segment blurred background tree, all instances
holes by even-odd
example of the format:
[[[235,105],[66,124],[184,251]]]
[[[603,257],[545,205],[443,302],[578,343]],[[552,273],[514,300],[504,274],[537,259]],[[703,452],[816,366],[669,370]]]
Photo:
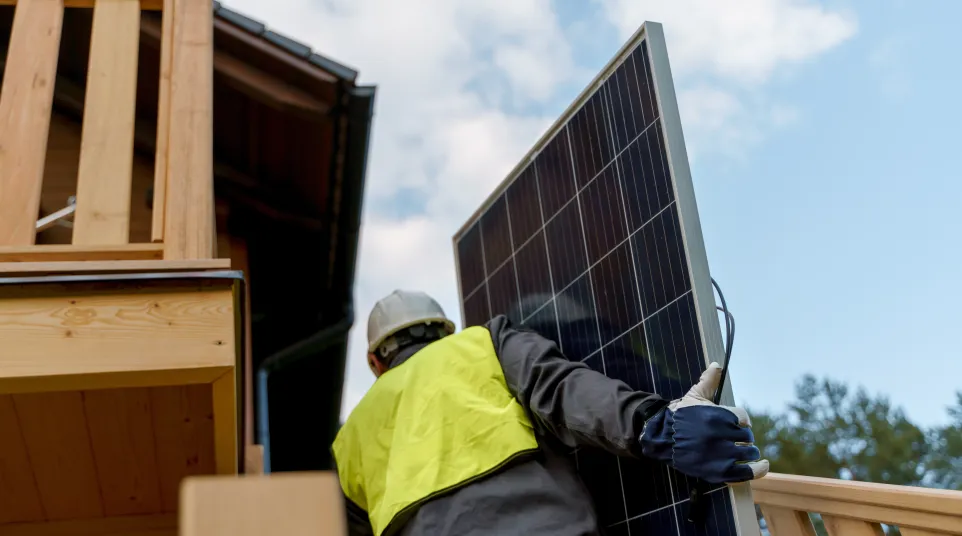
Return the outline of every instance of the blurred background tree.
[[[872,396],[861,388],[854,392],[845,384],[827,378],[819,379],[807,374],[796,385],[796,400],[782,413],[750,411],[756,441],[775,472],[902,485],[934,487],[962,490],[962,392],[958,393],[955,405],[948,408],[933,408],[933,411],[948,410],[949,424],[926,430],[911,422],[901,408],[893,407],[889,399],[882,395]],[[827,535],[818,516],[812,516],[817,533]],[[886,532],[897,535],[897,530],[889,527]]]

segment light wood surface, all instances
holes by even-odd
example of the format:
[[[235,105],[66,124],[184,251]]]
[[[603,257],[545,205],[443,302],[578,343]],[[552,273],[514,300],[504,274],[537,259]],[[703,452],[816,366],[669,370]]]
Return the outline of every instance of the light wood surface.
[[[138,57],[141,13],[139,0],[97,0],[93,12],[90,51],[77,191],[77,206],[74,218],[73,243],[81,245],[127,244],[129,235]]]
[[[198,477],[186,479],[181,493],[180,536],[261,536],[266,534],[292,536],[342,536],[347,534],[340,488],[334,474],[326,472],[305,472],[301,473],[279,473],[268,475],[244,475],[232,477]]]
[[[94,8],[97,0],[63,0],[63,6],[70,8]],[[140,0],[140,8],[144,10],[160,10],[163,6],[163,0]],[[16,5],[19,3],[23,3],[24,0],[0,0],[0,6]]]
[[[64,262],[138,260],[162,260],[163,244],[144,243],[134,244],[91,246],[63,245],[59,244],[24,246],[0,246],[0,263],[27,262]]]
[[[773,536],[792,536],[798,532],[792,523],[785,523],[789,512],[821,514],[832,536],[847,535],[876,534],[880,523],[899,527],[903,533],[916,531],[958,535],[962,535],[962,492],[954,491],[779,474],[770,474],[751,485],[755,502],[764,510],[775,512]]]
[[[208,3],[191,0],[173,0],[172,36],[170,75],[169,111],[165,204],[166,208],[164,239],[166,259],[203,259],[214,257],[213,126],[213,32],[212,9]]]
[[[194,383],[214,380],[236,365],[233,294],[230,289],[187,291],[168,291],[148,290],[132,293],[79,293],[31,297],[30,289],[23,289],[23,296],[5,299],[0,295],[0,340],[4,340],[4,351],[0,353],[0,392],[21,392],[25,390],[79,389],[144,385],[154,380],[153,375],[161,371],[180,377],[178,383]],[[0,288],[0,293],[13,291]]]
[[[174,0],[161,0],[164,12],[161,24],[161,46],[159,64],[157,128],[155,142],[154,181],[151,238],[152,242],[163,242],[165,233],[166,219],[167,180],[170,126],[171,61],[173,54],[172,50],[174,27]],[[150,26],[151,22],[147,21],[145,25]]]
[[[158,272],[226,270],[230,269],[230,259],[207,259],[201,260],[173,261],[169,260],[132,260],[110,261],[77,261],[0,263],[0,275],[6,276],[15,275],[72,274]]]
[[[45,160],[64,9],[62,0],[20,0],[16,6],[0,97],[0,217],[0,245],[29,245],[35,243],[37,215],[39,211]]]

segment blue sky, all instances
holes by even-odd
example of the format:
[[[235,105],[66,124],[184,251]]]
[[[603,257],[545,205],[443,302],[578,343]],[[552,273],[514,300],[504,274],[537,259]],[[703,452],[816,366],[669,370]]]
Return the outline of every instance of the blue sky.
[[[348,413],[373,380],[364,362],[366,314],[376,299],[396,288],[418,288],[433,293],[452,316],[459,315],[450,237],[644,19],[664,24],[711,269],[739,322],[731,373],[738,401],[754,408],[781,409],[793,396],[793,384],[805,373],[828,376],[886,394],[920,424],[938,424],[962,383],[962,352],[958,343],[962,318],[962,176],[956,164],[962,120],[962,73],[953,23],[962,17],[962,2],[743,0],[737,6],[713,0],[409,0],[274,0],[230,0],[225,3],[357,69],[363,81],[379,85],[361,247],[356,303],[361,316],[353,329],[343,413]]]

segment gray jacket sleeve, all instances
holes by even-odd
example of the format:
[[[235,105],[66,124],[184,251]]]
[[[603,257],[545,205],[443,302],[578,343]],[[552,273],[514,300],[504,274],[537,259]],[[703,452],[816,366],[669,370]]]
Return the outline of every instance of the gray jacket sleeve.
[[[533,331],[514,327],[505,316],[497,316],[486,325],[491,333],[496,353],[503,369],[508,388],[528,412],[537,432],[553,436],[568,446],[595,446],[617,455],[642,457],[639,437],[647,420],[667,405],[667,401],[657,395],[633,390],[622,381],[610,378],[592,369],[583,363],[569,361],[560,351],[555,343]]]

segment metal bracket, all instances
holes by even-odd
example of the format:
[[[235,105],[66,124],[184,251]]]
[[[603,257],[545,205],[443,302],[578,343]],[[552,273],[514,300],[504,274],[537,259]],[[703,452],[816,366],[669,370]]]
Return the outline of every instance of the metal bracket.
[[[67,202],[67,206],[38,220],[36,224],[36,231],[39,232],[46,230],[56,225],[72,228],[74,224],[70,220],[74,215],[76,208],[76,196],[70,196]]]

